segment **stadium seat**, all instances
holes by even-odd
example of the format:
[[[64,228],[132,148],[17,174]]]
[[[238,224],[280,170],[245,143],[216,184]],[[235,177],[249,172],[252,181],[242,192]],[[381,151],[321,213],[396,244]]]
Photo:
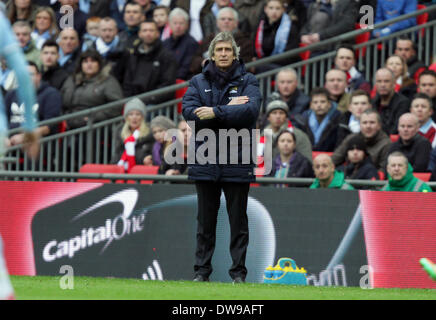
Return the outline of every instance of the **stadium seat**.
[[[185,87],[177,90],[176,89],[175,96],[176,99],[183,98],[183,97],[186,92],[188,88],[189,87]],[[179,102],[177,106],[178,115],[179,114],[181,114],[182,110],[182,102]],[[178,84],[186,82],[185,80],[181,79],[176,79],[176,84]]]
[[[385,180],[386,179],[385,174],[384,172],[380,170],[379,172],[378,170],[378,174],[379,180]]]
[[[431,174],[430,172],[414,172],[413,175],[417,178],[423,181],[428,182],[430,180]]]
[[[301,52],[300,55],[301,60],[308,60],[310,57],[311,52],[309,50],[307,51]],[[306,71],[306,65],[304,65],[302,69],[302,76],[304,76]],[[301,43],[300,42],[299,47],[303,47],[307,46],[307,44]]]
[[[399,135],[397,134],[391,134],[390,136],[391,142],[395,142],[398,141],[399,137]]]
[[[112,164],[85,164],[79,169],[79,173],[99,173],[120,174],[124,174],[125,172],[124,168],[121,166],[116,165]],[[77,179],[77,182],[92,182],[111,183],[111,179]],[[124,183],[124,180],[116,180],[115,184],[116,183]]]
[[[322,154],[326,154],[330,156],[334,153],[332,152],[316,151],[312,151],[312,159],[314,160],[318,155]]]
[[[417,25],[422,25],[428,22],[429,14],[427,13],[423,13],[425,14],[418,15],[416,18]],[[422,10],[428,8],[424,5],[420,4],[417,5],[417,10]],[[420,36],[423,37],[424,37],[425,33],[425,29],[423,27],[419,32]]]
[[[370,40],[371,34],[368,30],[368,32],[355,36],[355,42],[356,44],[360,44],[365,43]],[[365,57],[366,51],[367,48],[365,46],[360,49],[356,49],[355,52],[356,59]],[[358,23],[356,23],[355,26],[355,30],[364,29],[368,26],[366,25],[362,25]],[[361,57],[359,54],[361,49],[362,51]]]
[[[150,166],[140,165],[136,165],[130,170],[129,174],[139,174],[154,175],[158,174],[159,166]],[[152,184],[154,180],[141,180],[140,184]],[[128,180],[127,183],[132,184],[137,183],[137,181],[133,180]]]

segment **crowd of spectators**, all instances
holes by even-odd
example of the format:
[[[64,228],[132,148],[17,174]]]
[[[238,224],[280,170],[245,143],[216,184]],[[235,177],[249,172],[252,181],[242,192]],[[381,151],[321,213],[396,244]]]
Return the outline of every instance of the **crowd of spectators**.
[[[38,105],[34,107],[41,120],[75,112],[175,84],[177,80],[187,80],[199,73],[209,57],[208,46],[217,33],[224,31],[231,32],[241,49],[241,60],[246,63],[335,37],[353,30],[362,17],[361,6],[370,5],[375,9],[375,24],[414,11],[419,4],[430,5],[435,1],[340,0],[142,0],[1,0],[28,63],[38,96]],[[362,71],[357,69],[355,51],[351,44],[345,43],[320,47],[312,52],[312,57],[336,49],[334,64],[318,77],[324,77],[325,87],[312,89],[309,95],[304,94],[296,71],[286,66],[299,60],[299,56],[280,60],[248,70],[256,74],[283,66],[275,78],[276,90],[262,99],[264,112],[258,122],[261,135],[257,154],[262,157],[265,141],[270,138],[273,143],[273,169],[271,175],[278,177],[317,177],[314,186],[323,186],[321,168],[332,166],[335,182],[345,179],[377,179],[390,174],[387,168],[389,154],[401,152],[415,172],[433,172],[432,179],[436,181],[436,114],[434,110],[436,99],[436,69],[418,60],[416,42],[403,36],[395,40],[394,54],[388,57],[373,79],[366,79]],[[147,107],[172,99],[172,93],[141,100],[135,99],[124,106],[125,123],[116,130],[112,138],[116,148],[111,160],[128,168],[133,164],[158,165],[162,174],[179,174],[186,171],[186,166],[174,168],[164,162],[167,147],[161,137],[162,131],[177,128],[177,124],[164,117],[149,119],[146,114]],[[16,99],[16,84],[13,73],[1,59],[0,82],[5,98],[10,128],[19,127],[23,111]],[[415,25],[416,19],[412,18],[372,31],[372,38],[382,37]],[[96,114],[95,122],[123,115],[122,108]],[[76,118],[67,122],[67,130],[84,126],[88,118]],[[134,157],[126,153],[125,146],[129,137],[138,142]],[[39,129],[42,136],[57,133],[57,126],[46,126]],[[180,135],[189,136],[189,128],[183,120],[179,122]],[[313,152],[328,152],[332,155],[313,161]],[[9,145],[20,144],[20,135],[14,135],[8,140]],[[265,129],[272,129],[272,136],[268,136]],[[66,5],[73,10],[62,10]]]

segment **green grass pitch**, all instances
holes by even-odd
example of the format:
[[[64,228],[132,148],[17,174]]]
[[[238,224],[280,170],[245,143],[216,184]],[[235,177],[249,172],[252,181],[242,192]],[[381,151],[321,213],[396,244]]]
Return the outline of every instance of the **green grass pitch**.
[[[436,300],[436,290],[426,289],[364,289],[353,287],[324,287],[259,284],[246,283],[242,284],[222,283],[218,282],[200,283],[189,281],[147,281],[132,279],[99,278],[85,277],[74,277],[74,289],[61,289],[61,277],[30,276],[12,276],[11,279],[17,300],[270,300],[395,300]]]

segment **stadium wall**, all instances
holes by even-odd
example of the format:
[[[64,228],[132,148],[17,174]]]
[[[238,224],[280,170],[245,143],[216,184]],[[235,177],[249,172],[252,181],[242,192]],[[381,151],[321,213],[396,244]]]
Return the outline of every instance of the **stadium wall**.
[[[60,275],[61,266],[72,266],[74,275],[108,277],[135,278],[147,280],[191,280],[193,275],[196,229],[196,197],[194,185],[176,184],[134,185],[90,183],[48,182],[6,182],[0,182],[0,233],[4,239],[6,260],[10,273],[16,275]],[[377,245],[381,232],[396,231],[399,222],[395,220],[396,215],[391,214],[392,221],[385,220],[381,231],[377,228],[378,222],[368,212],[381,212],[363,205],[360,212],[358,191],[326,190],[311,190],[300,188],[284,188],[265,187],[251,189],[248,207],[250,242],[247,255],[248,282],[262,282],[264,269],[282,257],[294,258],[298,266],[308,270],[309,284],[331,286],[378,286],[391,287],[393,282],[379,281],[377,270],[381,267],[373,257],[375,251],[383,256],[385,248]],[[229,230],[224,198],[218,217],[217,242],[213,261],[214,271],[210,280],[227,282],[231,280],[227,271],[231,264],[229,252]],[[412,265],[410,254],[426,253],[428,258],[435,258],[435,242],[428,241],[428,237],[436,238],[436,219],[430,219],[426,225],[425,241],[426,251],[416,251],[420,247],[419,236],[412,251],[399,249],[394,253],[398,261],[410,259]],[[412,287],[434,287],[433,283],[423,276],[401,286]],[[431,194],[421,195],[431,202],[423,208],[435,208],[436,197]],[[368,229],[373,230],[378,238],[369,236],[370,246],[365,246],[365,237],[368,243]],[[378,196],[391,193],[373,192],[362,192]],[[421,208],[418,198],[413,204],[414,208]],[[383,279],[390,278],[385,269],[382,273]],[[392,206],[384,209],[394,212],[397,208]],[[360,221],[359,213],[363,216],[364,229]],[[404,192],[401,198],[403,202],[407,200]],[[408,228],[402,228],[402,237]],[[375,202],[387,201],[377,198]],[[404,219],[406,211],[399,218]]]

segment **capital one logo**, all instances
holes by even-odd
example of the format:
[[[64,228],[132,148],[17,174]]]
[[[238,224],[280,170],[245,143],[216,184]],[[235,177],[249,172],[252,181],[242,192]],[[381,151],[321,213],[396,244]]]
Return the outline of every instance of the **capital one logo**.
[[[47,262],[51,262],[64,257],[73,258],[77,252],[101,243],[106,242],[100,253],[101,254],[106,250],[113,241],[120,240],[129,235],[142,231],[144,227],[145,216],[146,212],[138,215],[132,216],[133,211],[138,199],[138,191],[134,189],[128,189],[116,193],[103,199],[75,216],[70,222],[73,223],[83,217],[96,211],[97,209],[112,203],[121,203],[123,208],[121,213],[112,219],[106,219],[104,224],[97,227],[90,226],[83,228],[79,234],[69,239],[59,241],[55,239],[51,240],[44,246],[43,253],[43,259]]]

